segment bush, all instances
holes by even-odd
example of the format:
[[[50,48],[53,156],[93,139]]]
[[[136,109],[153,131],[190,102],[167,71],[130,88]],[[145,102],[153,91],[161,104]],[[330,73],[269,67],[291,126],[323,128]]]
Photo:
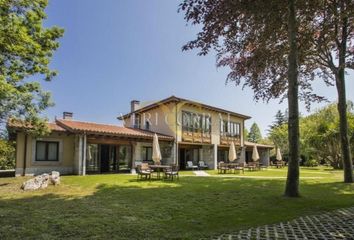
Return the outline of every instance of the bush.
[[[305,164],[306,167],[315,167],[319,165],[317,161],[318,160],[310,159],[306,161]]]
[[[15,168],[15,149],[13,145],[7,141],[2,139],[0,139],[0,170],[13,169]]]

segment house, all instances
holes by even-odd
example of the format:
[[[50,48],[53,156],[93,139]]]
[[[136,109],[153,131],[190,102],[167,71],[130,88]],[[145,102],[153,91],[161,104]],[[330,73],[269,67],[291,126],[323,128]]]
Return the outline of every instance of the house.
[[[199,160],[203,160],[212,168],[216,168],[218,161],[227,161],[229,145],[233,141],[236,146],[240,162],[247,162],[254,144],[244,141],[243,136],[244,122],[251,117],[245,115],[189,100],[173,96],[156,102],[145,104],[135,100],[131,102],[131,112],[117,117],[123,122],[123,126],[78,121],[74,119],[72,113],[65,112],[62,119],[56,119],[53,123],[48,123],[51,133],[47,136],[38,138],[25,133],[27,127],[21,122],[12,120],[8,122],[8,129],[16,139],[16,175],[31,175],[56,170],[64,174],[74,174],[83,175],[90,173],[131,172],[139,162],[152,162],[152,140],[155,132],[158,136],[161,150],[163,164],[178,164],[182,170],[188,161],[192,161],[196,164]],[[262,163],[269,165],[269,150],[274,147],[266,145],[257,145]]]

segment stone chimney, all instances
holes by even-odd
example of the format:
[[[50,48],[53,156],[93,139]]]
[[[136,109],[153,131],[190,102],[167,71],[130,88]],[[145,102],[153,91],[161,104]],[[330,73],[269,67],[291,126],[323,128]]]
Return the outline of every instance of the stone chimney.
[[[131,103],[131,112],[133,112],[137,110],[140,104],[140,101],[136,100],[132,100]]]
[[[71,112],[63,112],[63,119],[68,120],[72,120],[73,118],[73,113]]]

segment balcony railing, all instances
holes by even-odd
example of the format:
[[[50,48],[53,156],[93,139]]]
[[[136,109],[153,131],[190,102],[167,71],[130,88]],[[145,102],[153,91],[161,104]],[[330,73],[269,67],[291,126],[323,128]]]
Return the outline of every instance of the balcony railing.
[[[199,143],[206,143],[210,144],[211,142],[211,134],[209,133],[196,132],[185,130],[183,130],[182,133],[182,141],[186,142]]]
[[[233,141],[235,145],[240,145],[240,136],[235,136],[221,135],[220,138],[220,144],[223,145],[230,145],[232,141]]]

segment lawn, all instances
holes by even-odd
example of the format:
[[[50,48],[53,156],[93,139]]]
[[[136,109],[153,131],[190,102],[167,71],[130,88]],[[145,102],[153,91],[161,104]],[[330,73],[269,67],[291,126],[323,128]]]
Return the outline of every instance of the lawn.
[[[60,186],[51,186],[46,189],[33,192],[22,192],[19,188],[24,178],[0,179],[0,239],[33,239],[65,239],[87,238],[102,239],[106,238],[133,239],[193,239],[233,232],[248,227],[287,220],[302,215],[310,214],[354,205],[354,185],[340,183],[342,176],[342,172],[316,168],[314,169],[302,169],[301,192],[303,197],[296,199],[290,199],[282,196],[285,181],[281,177],[286,176],[286,169],[273,169],[255,172],[248,172],[236,176],[245,176],[249,178],[214,175],[210,177],[199,177],[182,175],[179,181],[170,182],[154,181],[147,181],[137,182],[135,176],[120,175],[64,176]],[[272,176],[279,177],[272,180]],[[187,174],[192,176],[192,171]]]

